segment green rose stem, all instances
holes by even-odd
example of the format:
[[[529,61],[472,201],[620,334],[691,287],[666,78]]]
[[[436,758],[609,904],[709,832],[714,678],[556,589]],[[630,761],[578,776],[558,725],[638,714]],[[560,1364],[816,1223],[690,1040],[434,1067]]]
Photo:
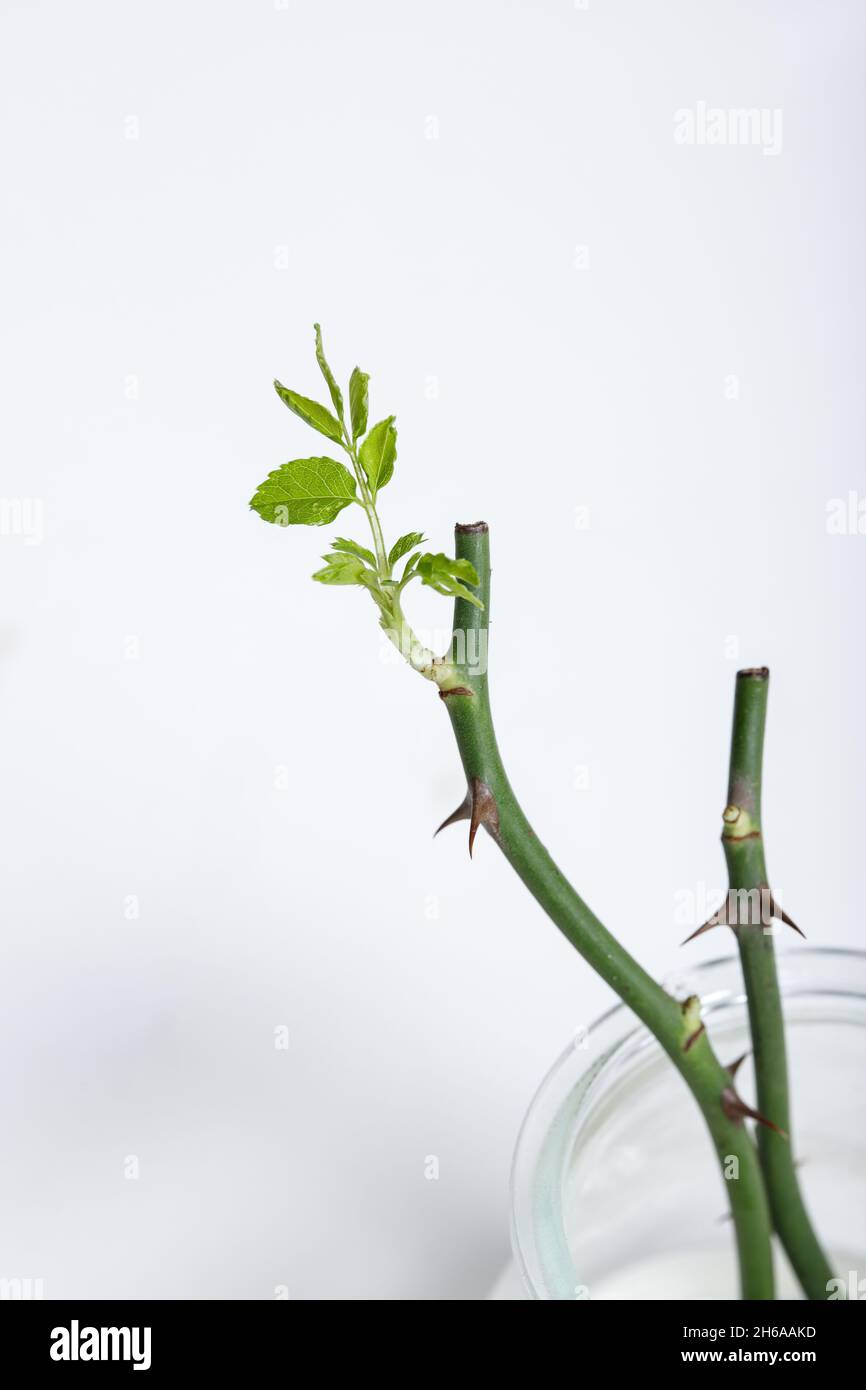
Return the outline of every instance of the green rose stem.
[[[732,1070],[723,1068],[714,1056],[701,1020],[699,998],[677,1003],[619,945],[569,885],[534,834],[511,789],[499,755],[490,713],[486,670],[490,577],[487,525],[457,526],[457,557],[419,551],[425,537],[414,531],[401,536],[387,552],[376,506],[378,494],[392,477],[397,453],[396,421],[392,415],[369,427],[368,375],[356,367],[350,378],[348,425],[343,394],[325,357],[320,326],[314,325],[316,356],[334,410],[275,381],[277,395],[293,414],[348,455],[352,470],[326,454],[292,460],[268,474],[249,503],[263,520],[281,526],[325,526],[354,503],[363,509],[371,529],[374,552],[350,538],[336,537],[313,579],[324,585],[364,587],[377,605],[381,627],[414,669],[436,684],[448,708],[467,778],[467,799],[445,823],[468,818],[470,854],[479,825],[484,825],[534,896],[571,943],[634,1011],[672,1058],[701,1107],[727,1181],[739,1256],[742,1296],[749,1299],[772,1299],[773,1285],[769,1211],[757,1151],[742,1122],[751,1112],[734,1092]],[[451,651],[440,658],[418,640],[402,612],[402,593],[414,580],[456,600]],[[400,577],[394,577],[394,566],[403,561]]]
[[[461,819],[470,820],[470,851],[478,826],[483,824],[531,893],[567,939],[652,1032],[676,1066],[700,1105],[720,1162],[729,1179],[727,1185],[738,1251],[743,1299],[772,1300],[774,1290],[768,1207],[757,1152],[740,1115],[728,1104],[733,1095],[731,1073],[716,1059],[700,1020],[700,1002],[694,997],[681,1005],[656,983],[614,938],[572,888],[537,837],[515,797],[500,757],[491,716],[486,669],[490,587],[489,537],[486,523],[456,527],[456,556],[471,562],[480,578],[477,593],[484,606],[482,610],[459,596],[456,600],[449,686],[439,690],[450,716],[468,785],[466,801],[445,824]]]
[[[760,668],[739,671],[736,682],[728,795],[722,837],[729,877],[728,907],[716,915],[717,921],[731,926],[736,934],[748,998],[759,1110],[769,1123],[758,1126],[758,1143],[774,1225],[809,1300],[825,1300],[832,1271],[811,1226],[798,1181],[790,1139],[790,1112],[784,1022],[775,962],[771,914],[794,925],[773,899],[768,886],[761,818],[762,761],[770,671]]]

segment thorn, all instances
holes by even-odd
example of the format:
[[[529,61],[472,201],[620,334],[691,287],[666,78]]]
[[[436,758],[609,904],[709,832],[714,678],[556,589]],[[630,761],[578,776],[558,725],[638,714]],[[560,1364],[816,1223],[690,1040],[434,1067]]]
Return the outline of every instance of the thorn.
[[[479,824],[481,823],[481,815],[477,797],[473,801],[468,843],[470,859],[473,857],[474,844]]]
[[[472,778],[468,786],[466,796],[462,804],[443,821],[435,833],[434,837],[443,829],[462,820],[470,820],[469,839],[469,852],[471,858],[478,827],[483,824],[494,838],[498,837],[499,829],[499,820],[498,809],[495,797],[488,785],[479,778]]]
[[[471,813],[472,801],[471,792],[467,789],[466,795],[462,804],[443,821],[434,833],[434,839],[444,829],[462,820],[470,818]]]
[[[790,927],[798,933],[804,939],[806,939],[805,934],[782,908],[775,898],[771,896],[770,900],[771,914]]]
[[[760,892],[760,924],[768,928],[773,916],[792,928],[805,939],[805,934],[781,907],[766,884],[762,884],[758,890],[741,890],[746,893],[749,899],[748,915],[741,920],[739,903],[740,891],[730,890],[721,906],[707,921],[688,936],[680,945],[687,944],[702,934],[719,925],[727,925],[736,931],[739,926],[759,925],[753,919],[752,895]]]
[[[710,919],[684,939],[680,944],[682,946],[686,945],[701,935],[722,923],[718,916]]]
[[[472,857],[475,838],[479,825],[484,824],[487,829],[494,837],[498,836],[499,828],[498,808],[494,795],[488,785],[478,778],[474,778],[471,785],[473,802],[469,836],[469,852]]]
[[[726,1068],[733,1082],[741,1065],[750,1054],[748,1050],[726,1067]]]
[[[746,1104],[737,1094],[732,1085],[722,1091],[721,1101],[723,1110],[726,1116],[735,1123],[742,1123],[744,1118],[750,1118],[770,1129],[787,1140],[788,1136],[786,1132],[759,1112]]]
[[[701,926],[684,939],[680,944],[684,946],[702,934],[719,925],[729,925],[727,918],[727,898],[722,906]]]

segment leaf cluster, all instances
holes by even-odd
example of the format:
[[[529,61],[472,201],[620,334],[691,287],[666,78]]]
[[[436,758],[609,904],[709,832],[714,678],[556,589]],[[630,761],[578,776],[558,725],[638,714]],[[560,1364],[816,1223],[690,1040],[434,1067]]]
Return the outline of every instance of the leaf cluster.
[[[397,455],[397,431],[395,417],[391,414],[369,427],[369,375],[355,366],[348,383],[348,419],[343,393],[325,357],[320,326],[315,324],[315,355],[330,397],[330,407],[274,381],[275,392],[291,412],[346,453],[351,467],[327,454],[291,460],[270,473],[254,493],[249,505],[265,520],[275,525],[329,525],[348,506],[358,504],[367,514],[374,542],[374,550],[344,537],[336,537],[313,578],[324,585],[359,585],[370,592],[386,618],[404,587],[415,578],[443,595],[459,596],[481,607],[481,602],[472,590],[480,581],[471,563],[438,553],[419,553],[426,536],[416,530],[401,536],[386,552],[377,510],[377,497],[393,476]],[[405,559],[399,579],[393,569]]]

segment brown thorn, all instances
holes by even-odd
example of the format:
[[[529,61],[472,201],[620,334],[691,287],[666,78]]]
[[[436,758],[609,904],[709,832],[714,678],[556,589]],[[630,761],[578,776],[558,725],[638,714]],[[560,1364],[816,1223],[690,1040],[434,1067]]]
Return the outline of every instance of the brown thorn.
[[[723,1088],[721,1095],[721,1103],[722,1109],[726,1117],[735,1123],[740,1123],[742,1119],[742,1114],[738,1107],[740,1103],[734,1088],[732,1086]]]
[[[470,822],[469,837],[468,843],[470,858],[473,857],[474,844],[478,827],[481,822],[480,814],[477,807],[477,803],[473,803],[473,808]]]
[[[805,934],[782,908],[775,898],[771,896],[770,903],[772,916],[774,916],[797,932],[804,939],[806,939]]]
[[[702,934],[719,925],[728,925],[726,912],[727,900],[726,903],[703,924],[682,941],[681,945],[687,944]]]
[[[727,1118],[735,1123],[740,1124],[744,1118],[750,1118],[770,1129],[787,1140],[788,1136],[786,1132],[755,1109],[747,1105],[737,1094],[732,1085],[723,1089],[721,1097],[722,1108]]]
[[[445,819],[435,832],[434,837],[443,829],[462,820],[470,820],[469,841],[469,850],[471,858],[478,827],[483,824],[495,838],[499,834],[499,820],[498,809],[495,797],[488,785],[479,778],[472,778],[468,786],[466,796],[460,806]]]
[[[479,825],[483,823],[491,834],[498,837],[499,827],[499,819],[497,803],[490,787],[479,778],[473,778],[471,783],[472,805],[469,838],[469,852],[472,857],[475,838]]]
[[[730,1064],[728,1064],[726,1068],[733,1082],[739,1069],[742,1064],[750,1054],[748,1050]]]
[[[434,833],[434,838],[444,829],[462,820],[471,818],[472,800],[471,792],[467,789],[466,795],[462,804],[444,820]]]

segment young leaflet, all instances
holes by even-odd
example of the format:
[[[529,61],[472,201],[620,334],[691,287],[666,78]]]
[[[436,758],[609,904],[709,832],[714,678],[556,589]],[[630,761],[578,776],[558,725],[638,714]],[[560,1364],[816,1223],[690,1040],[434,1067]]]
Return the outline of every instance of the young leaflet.
[[[460,681],[450,657],[437,657],[416,638],[403,613],[401,598],[405,588],[414,578],[443,595],[462,598],[480,608],[484,606],[473,591],[479,584],[479,576],[470,561],[419,550],[426,538],[419,530],[402,535],[387,551],[377,507],[378,494],[393,477],[397,454],[397,430],[394,416],[386,417],[368,428],[368,375],[355,367],[349,382],[349,419],[346,423],[344,396],[325,357],[320,326],[315,324],[315,356],[327,386],[333,410],[274,381],[277,395],[294,414],[345,452],[352,468],[326,455],[292,460],[269,474],[252,497],[250,505],[264,520],[277,525],[327,525],[353,503],[365,510],[372,537],[373,550],[351,539],[337,537],[322,558],[326,564],[311,576],[321,584],[358,586],[367,590],[378,608],[380,625],[411,666],[446,691]]]

